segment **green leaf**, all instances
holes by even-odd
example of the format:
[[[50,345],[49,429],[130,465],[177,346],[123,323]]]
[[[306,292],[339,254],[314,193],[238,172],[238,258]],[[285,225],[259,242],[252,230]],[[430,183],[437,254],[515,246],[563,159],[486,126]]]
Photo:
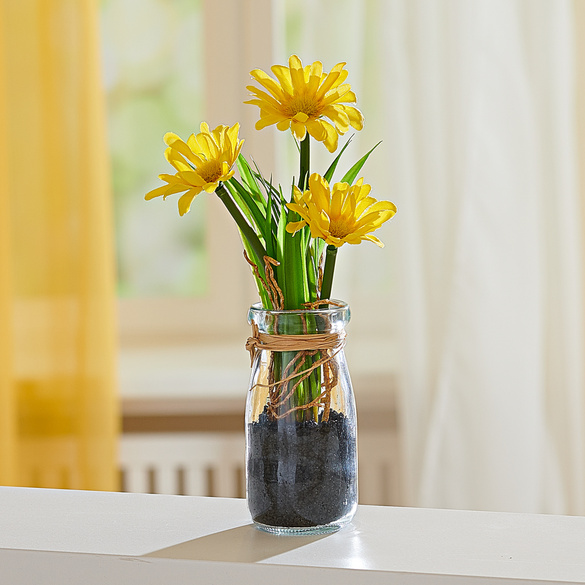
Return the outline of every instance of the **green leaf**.
[[[234,176],[226,182],[231,183],[237,186],[240,192],[245,192],[246,196],[247,205],[251,208],[253,207],[252,204],[261,211],[264,216],[266,204],[263,197],[262,193],[256,184],[255,188],[259,189],[256,193],[252,192],[250,188],[247,184],[243,184],[239,182],[235,176]]]
[[[242,212],[242,207],[238,204],[229,191],[225,186],[225,183],[220,183],[215,191],[216,194],[222,202],[234,220],[246,240],[255,251],[258,257],[263,258],[266,254],[266,250],[264,245],[260,239],[258,232],[245,216]]]
[[[317,273],[314,257],[314,246],[308,246],[306,251],[307,253],[307,258],[306,262],[307,266],[307,278],[309,290],[309,301],[314,302],[317,300],[316,295],[317,289],[317,285],[318,271]]]
[[[238,206],[242,211],[250,223],[253,223],[254,221],[252,214],[248,206],[245,202],[245,196],[239,191],[244,188],[240,184],[238,188],[233,181],[234,177],[224,183],[230,193],[234,199]]]
[[[285,252],[284,254],[285,243],[285,238],[287,234],[286,229],[286,210],[283,209],[278,222],[277,228],[276,245],[275,250],[276,254],[275,258],[279,263],[275,270],[276,279],[279,286],[284,293],[285,281],[284,262]]]
[[[353,134],[348,140],[334,160],[323,176],[326,180],[330,183],[339,161],[343,153],[349,145],[353,137]]]
[[[341,181],[348,183],[352,185],[356,178],[358,174],[364,165],[370,155],[381,143],[380,141],[367,153],[357,162],[353,165],[345,175]]]
[[[271,181],[267,181],[262,174],[256,163],[254,163],[255,171],[250,168],[250,171],[253,177],[261,182],[265,190],[270,190],[277,195],[278,191],[273,185],[272,182],[272,176],[270,180]]]
[[[260,208],[254,200],[251,193],[234,177],[224,183],[228,188],[238,206],[246,216],[247,218],[256,228],[257,233],[263,238],[266,244],[267,235],[264,231],[265,219],[264,210]]]
[[[285,205],[281,202],[283,193],[275,188],[272,183],[272,176],[269,182],[264,178],[257,166],[254,175],[261,183],[266,193],[266,203],[265,216],[267,217],[270,212],[272,216],[272,224],[274,228],[274,234],[276,234],[276,229],[281,213],[281,205]]]
[[[256,181],[251,168],[244,156],[240,154],[237,159],[236,164],[242,181],[248,188],[257,202],[264,207],[265,203],[260,189]]]
[[[302,238],[300,233],[293,235],[285,231],[284,237],[283,248],[284,255],[283,259],[285,279],[283,291],[285,299],[285,309],[296,309],[301,308],[302,303],[305,302],[304,293],[304,282],[307,273],[303,270],[305,257],[301,250]],[[289,221],[297,221],[297,216],[296,212],[289,212]]]
[[[310,296],[310,301],[314,303],[317,299],[318,288],[319,270],[320,261],[325,243],[321,238],[314,238],[307,247],[307,267]],[[304,228],[308,230],[310,236],[310,232],[309,228]]]
[[[265,215],[265,224],[264,228],[267,240],[266,243],[266,247],[267,255],[274,258],[275,247],[275,243],[273,237],[273,225],[272,204],[272,191],[268,189],[267,194],[267,205]]]

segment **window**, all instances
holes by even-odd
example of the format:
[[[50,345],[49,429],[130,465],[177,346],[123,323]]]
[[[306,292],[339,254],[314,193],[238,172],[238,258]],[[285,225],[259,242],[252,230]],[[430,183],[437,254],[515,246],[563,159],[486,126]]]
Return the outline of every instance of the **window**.
[[[120,332],[122,343],[164,343],[192,340],[202,337],[224,337],[233,333],[234,323],[243,323],[237,330],[241,332],[245,325],[245,310],[250,301],[243,298],[249,293],[247,267],[242,262],[237,231],[216,198],[203,195],[196,199],[189,214],[179,219],[175,200],[144,202],[144,194],[161,183],[156,175],[168,171],[162,138],[168,130],[185,137],[197,130],[199,121],[208,119],[215,92],[208,88],[217,86],[209,77],[204,48],[204,19],[211,17],[203,2],[188,0],[103,0],[102,5],[102,31],[105,79],[108,102],[109,131],[115,204],[119,295],[120,299]],[[217,311],[224,317],[218,320]]]

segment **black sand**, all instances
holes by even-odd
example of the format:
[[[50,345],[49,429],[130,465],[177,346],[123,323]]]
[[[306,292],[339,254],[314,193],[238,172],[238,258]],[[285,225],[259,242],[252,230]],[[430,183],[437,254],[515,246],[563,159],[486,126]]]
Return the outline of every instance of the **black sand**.
[[[308,527],[328,524],[344,517],[353,507],[357,493],[357,457],[355,433],[342,413],[331,411],[329,422],[297,422],[271,421],[264,412],[257,422],[248,425],[247,495],[249,508],[254,521],[270,526],[291,527]]]

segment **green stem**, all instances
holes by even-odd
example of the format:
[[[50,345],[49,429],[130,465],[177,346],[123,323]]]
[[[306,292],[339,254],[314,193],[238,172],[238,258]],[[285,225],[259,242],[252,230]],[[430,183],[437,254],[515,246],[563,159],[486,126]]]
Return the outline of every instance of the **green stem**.
[[[298,188],[304,191],[307,188],[310,169],[310,136],[308,132],[307,132],[304,139],[300,142],[300,166],[299,181]]]
[[[326,249],[326,254],[323,275],[323,279],[320,298],[324,300],[330,298],[337,251],[337,247],[329,244]]]
[[[223,203],[232,217],[235,221],[243,235],[246,239],[252,249],[257,256],[259,261],[263,263],[263,258],[267,255],[266,251],[260,240],[239,209],[221,182],[215,192]]]

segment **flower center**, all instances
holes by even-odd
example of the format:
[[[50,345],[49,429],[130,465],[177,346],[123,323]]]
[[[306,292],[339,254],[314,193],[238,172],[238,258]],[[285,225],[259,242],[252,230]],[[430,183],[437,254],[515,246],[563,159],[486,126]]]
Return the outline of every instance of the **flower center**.
[[[221,163],[217,160],[211,160],[206,162],[196,170],[202,178],[207,183],[213,183],[218,180],[222,173],[222,167]]]
[[[338,218],[330,221],[329,231],[332,236],[339,238],[343,238],[352,233],[354,224],[355,223],[348,218]]]
[[[321,105],[315,97],[311,95],[294,95],[287,103],[283,104],[283,113],[287,118],[292,118],[299,113],[304,113],[310,118],[317,119],[321,114]]]

